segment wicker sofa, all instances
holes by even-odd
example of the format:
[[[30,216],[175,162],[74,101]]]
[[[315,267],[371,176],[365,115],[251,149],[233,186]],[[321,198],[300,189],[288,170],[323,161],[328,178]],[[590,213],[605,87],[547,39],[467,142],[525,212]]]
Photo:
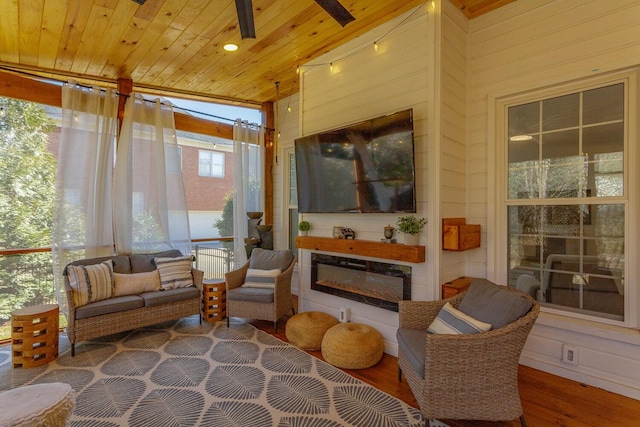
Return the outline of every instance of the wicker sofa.
[[[136,295],[116,296],[77,306],[74,299],[74,292],[69,279],[69,266],[92,266],[109,260],[113,261],[113,273],[126,274],[148,273],[156,270],[154,258],[174,258],[182,256],[178,249],[151,254],[118,255],[107,257],[76,260],[66,266],[63,273],[68,309],[68,321],[67,332],[71,345],[71,355],[75,356],[75,343],[82,341],[150,325],[195,314],[201,314],[203,271],[190,268],[194,286],[183,287],[174,289],[147,291]]]

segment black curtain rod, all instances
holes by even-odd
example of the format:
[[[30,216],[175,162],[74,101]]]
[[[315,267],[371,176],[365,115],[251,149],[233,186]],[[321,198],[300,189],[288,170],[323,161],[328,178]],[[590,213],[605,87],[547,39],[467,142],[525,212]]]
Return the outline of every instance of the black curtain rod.
[[[48,77],[43,77],[35,74],[20,70],[16,70],[2,66],[0,66],[0,69],[6,71],[20,74],[44,81],[51,81],[56,83],[65,84],[69,83],[68,81],[64,81]],[[232,119],[211,114],[181,107],[171,104],[172,107],[186,112],[198,114],[217,119],[235,123],[237,119]],[[93,86],[92,86],[76,82],[74,84],[77,86],[89,89],[93,89]],[[116,95],[128,98],[130,95],[120,93],[116,91]],[[151,103],[155,103],[155,101],[147,99],[143,97],[143,101]],[[272,128],[269,128],[265,126],[265,130],[276,131]],[[262,126],[261,124],[255,123],[250,123],[251,125]],[[106,89],[100,88],[101,92],[106,92]],[[162,105],[166,106],[165,102],[161,102]]]

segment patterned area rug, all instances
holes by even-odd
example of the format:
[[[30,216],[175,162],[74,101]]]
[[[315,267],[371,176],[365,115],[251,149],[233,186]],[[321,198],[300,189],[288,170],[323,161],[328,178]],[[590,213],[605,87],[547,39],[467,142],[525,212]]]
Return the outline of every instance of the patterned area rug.
[[[0,348],[0,389],[4,390],[28,384],[62,382],[70,384],[76,393],[75,406],[71,425],[75,427],[148,426],[260,426],[424,426],[420,412],[401,401],[282,341],[247,324],[237,324],[228,329],[224,323],[200,325],[196,316],[81,343],[76,346],[76,356],[71,359],[67,337],[60,337],[60,355],[56,361],[43,366],[29,369],[12,369],[10,345]]]

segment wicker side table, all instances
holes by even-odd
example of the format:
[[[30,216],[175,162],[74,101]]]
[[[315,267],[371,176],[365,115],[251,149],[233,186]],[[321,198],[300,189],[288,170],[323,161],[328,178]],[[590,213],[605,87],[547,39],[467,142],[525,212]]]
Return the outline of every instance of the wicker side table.
[[[202,317],[205,322],[212,323],[224,319],[226,314],[226,285],[224,279],[203,279],[203,302]]]
[[[20,367],[27,368],[36,367],[55,360],[58,354],[59,308],[57,304],[48,304],[23,308],[15,311],[11,314],[12,362],[14,368]]]

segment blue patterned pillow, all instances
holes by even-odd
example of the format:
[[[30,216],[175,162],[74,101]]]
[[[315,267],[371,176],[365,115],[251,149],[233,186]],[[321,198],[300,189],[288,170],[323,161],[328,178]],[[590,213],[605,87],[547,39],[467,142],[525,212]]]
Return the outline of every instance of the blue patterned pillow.
[[[428,332],[434,334],[474,334],[491,330],[491,324],[490,324],[479,321],[454,308],[448,301],[442,308],[428,329]]]

